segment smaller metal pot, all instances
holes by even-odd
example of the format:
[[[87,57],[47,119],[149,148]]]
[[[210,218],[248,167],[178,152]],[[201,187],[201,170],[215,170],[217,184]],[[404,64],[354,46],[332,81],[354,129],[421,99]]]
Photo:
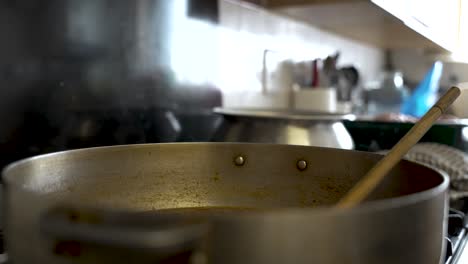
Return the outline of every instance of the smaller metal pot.
[[[342,120],[354,120],[355,116],[349,114],[345,115],[339,114],[281,110],[267,109],[247,109],[225,108],[215,108],[214,112],[225,116],[225,121],[218,130],[214,137],[214,141],[235,142],[272,143],[299,145],[327,147],[346,149],[353,149],[354,145],[353,140],[343,124]]]

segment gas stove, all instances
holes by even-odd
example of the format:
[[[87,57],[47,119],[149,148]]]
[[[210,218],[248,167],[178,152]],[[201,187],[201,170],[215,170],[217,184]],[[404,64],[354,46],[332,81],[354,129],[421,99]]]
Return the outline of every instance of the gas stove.
[[[448,226],[446,241],[447,242],[446,251],[445,264],[451,264],[468,263],[468,198],[464,198],[450,204],[451,207],[449,211]]]

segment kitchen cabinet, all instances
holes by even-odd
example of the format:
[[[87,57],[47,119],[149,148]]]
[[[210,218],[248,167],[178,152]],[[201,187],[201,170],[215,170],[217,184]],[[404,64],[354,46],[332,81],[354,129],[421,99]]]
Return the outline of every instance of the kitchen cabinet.
[[[375,0],[370,1],[385,10],[399,19],[408,27],[423,36],[428,40],[433,42],[442,48],[449,51],[454,51],[458,44],[460,25],[461,0]]]
[[[334,32],[343,36],[379,47],[391,49],[402,48],[420,48],[431,52],[454,51],[458,45],[459,37],[461,4],[462,0],[287,0],[252,0],[250,1],[281,14],[310,24],[328,31]]]

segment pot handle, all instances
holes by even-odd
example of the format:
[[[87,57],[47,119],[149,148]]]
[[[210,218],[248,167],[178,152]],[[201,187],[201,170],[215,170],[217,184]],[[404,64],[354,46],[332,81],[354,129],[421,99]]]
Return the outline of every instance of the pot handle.
[[[186,249],[193,248],[200,243],[208,228],[207,223],[201,219],[191,218],[179,214],[163,214],[155,212],[135,212],[106,210],[94,208],[82,208],[66,206],[61,206],[48,210],[41,215],[40,224],[41,233],[47,237],[59,241],[71,241],[113,247],[121,247],[129,249],[146,249],[156,253],[163,253],[178,252]]]

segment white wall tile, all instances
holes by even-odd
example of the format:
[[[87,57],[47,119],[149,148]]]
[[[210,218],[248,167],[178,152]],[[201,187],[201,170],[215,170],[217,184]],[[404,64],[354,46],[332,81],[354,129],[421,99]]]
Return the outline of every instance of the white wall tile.
[[[360,72],[363,82],[376,78],[381,71],[383,63],[383,53],[380,49],[342,37],[270,12],[236,0],[221,0],[220,5],[219,53],[219,71],[220,75],[217,82],[223,91],[224,97],[244,96],[249,92],[257,94],[261,91],[260,74],[262,70],[262,56],[265,49],[277,50],[286,58],[291,58],[297,60],[304,60],[316,58],[323,58],[338,51],[342,52],[338,65],[355,65]],[[238,102],[243,100],[229,98],[224,102]]]

